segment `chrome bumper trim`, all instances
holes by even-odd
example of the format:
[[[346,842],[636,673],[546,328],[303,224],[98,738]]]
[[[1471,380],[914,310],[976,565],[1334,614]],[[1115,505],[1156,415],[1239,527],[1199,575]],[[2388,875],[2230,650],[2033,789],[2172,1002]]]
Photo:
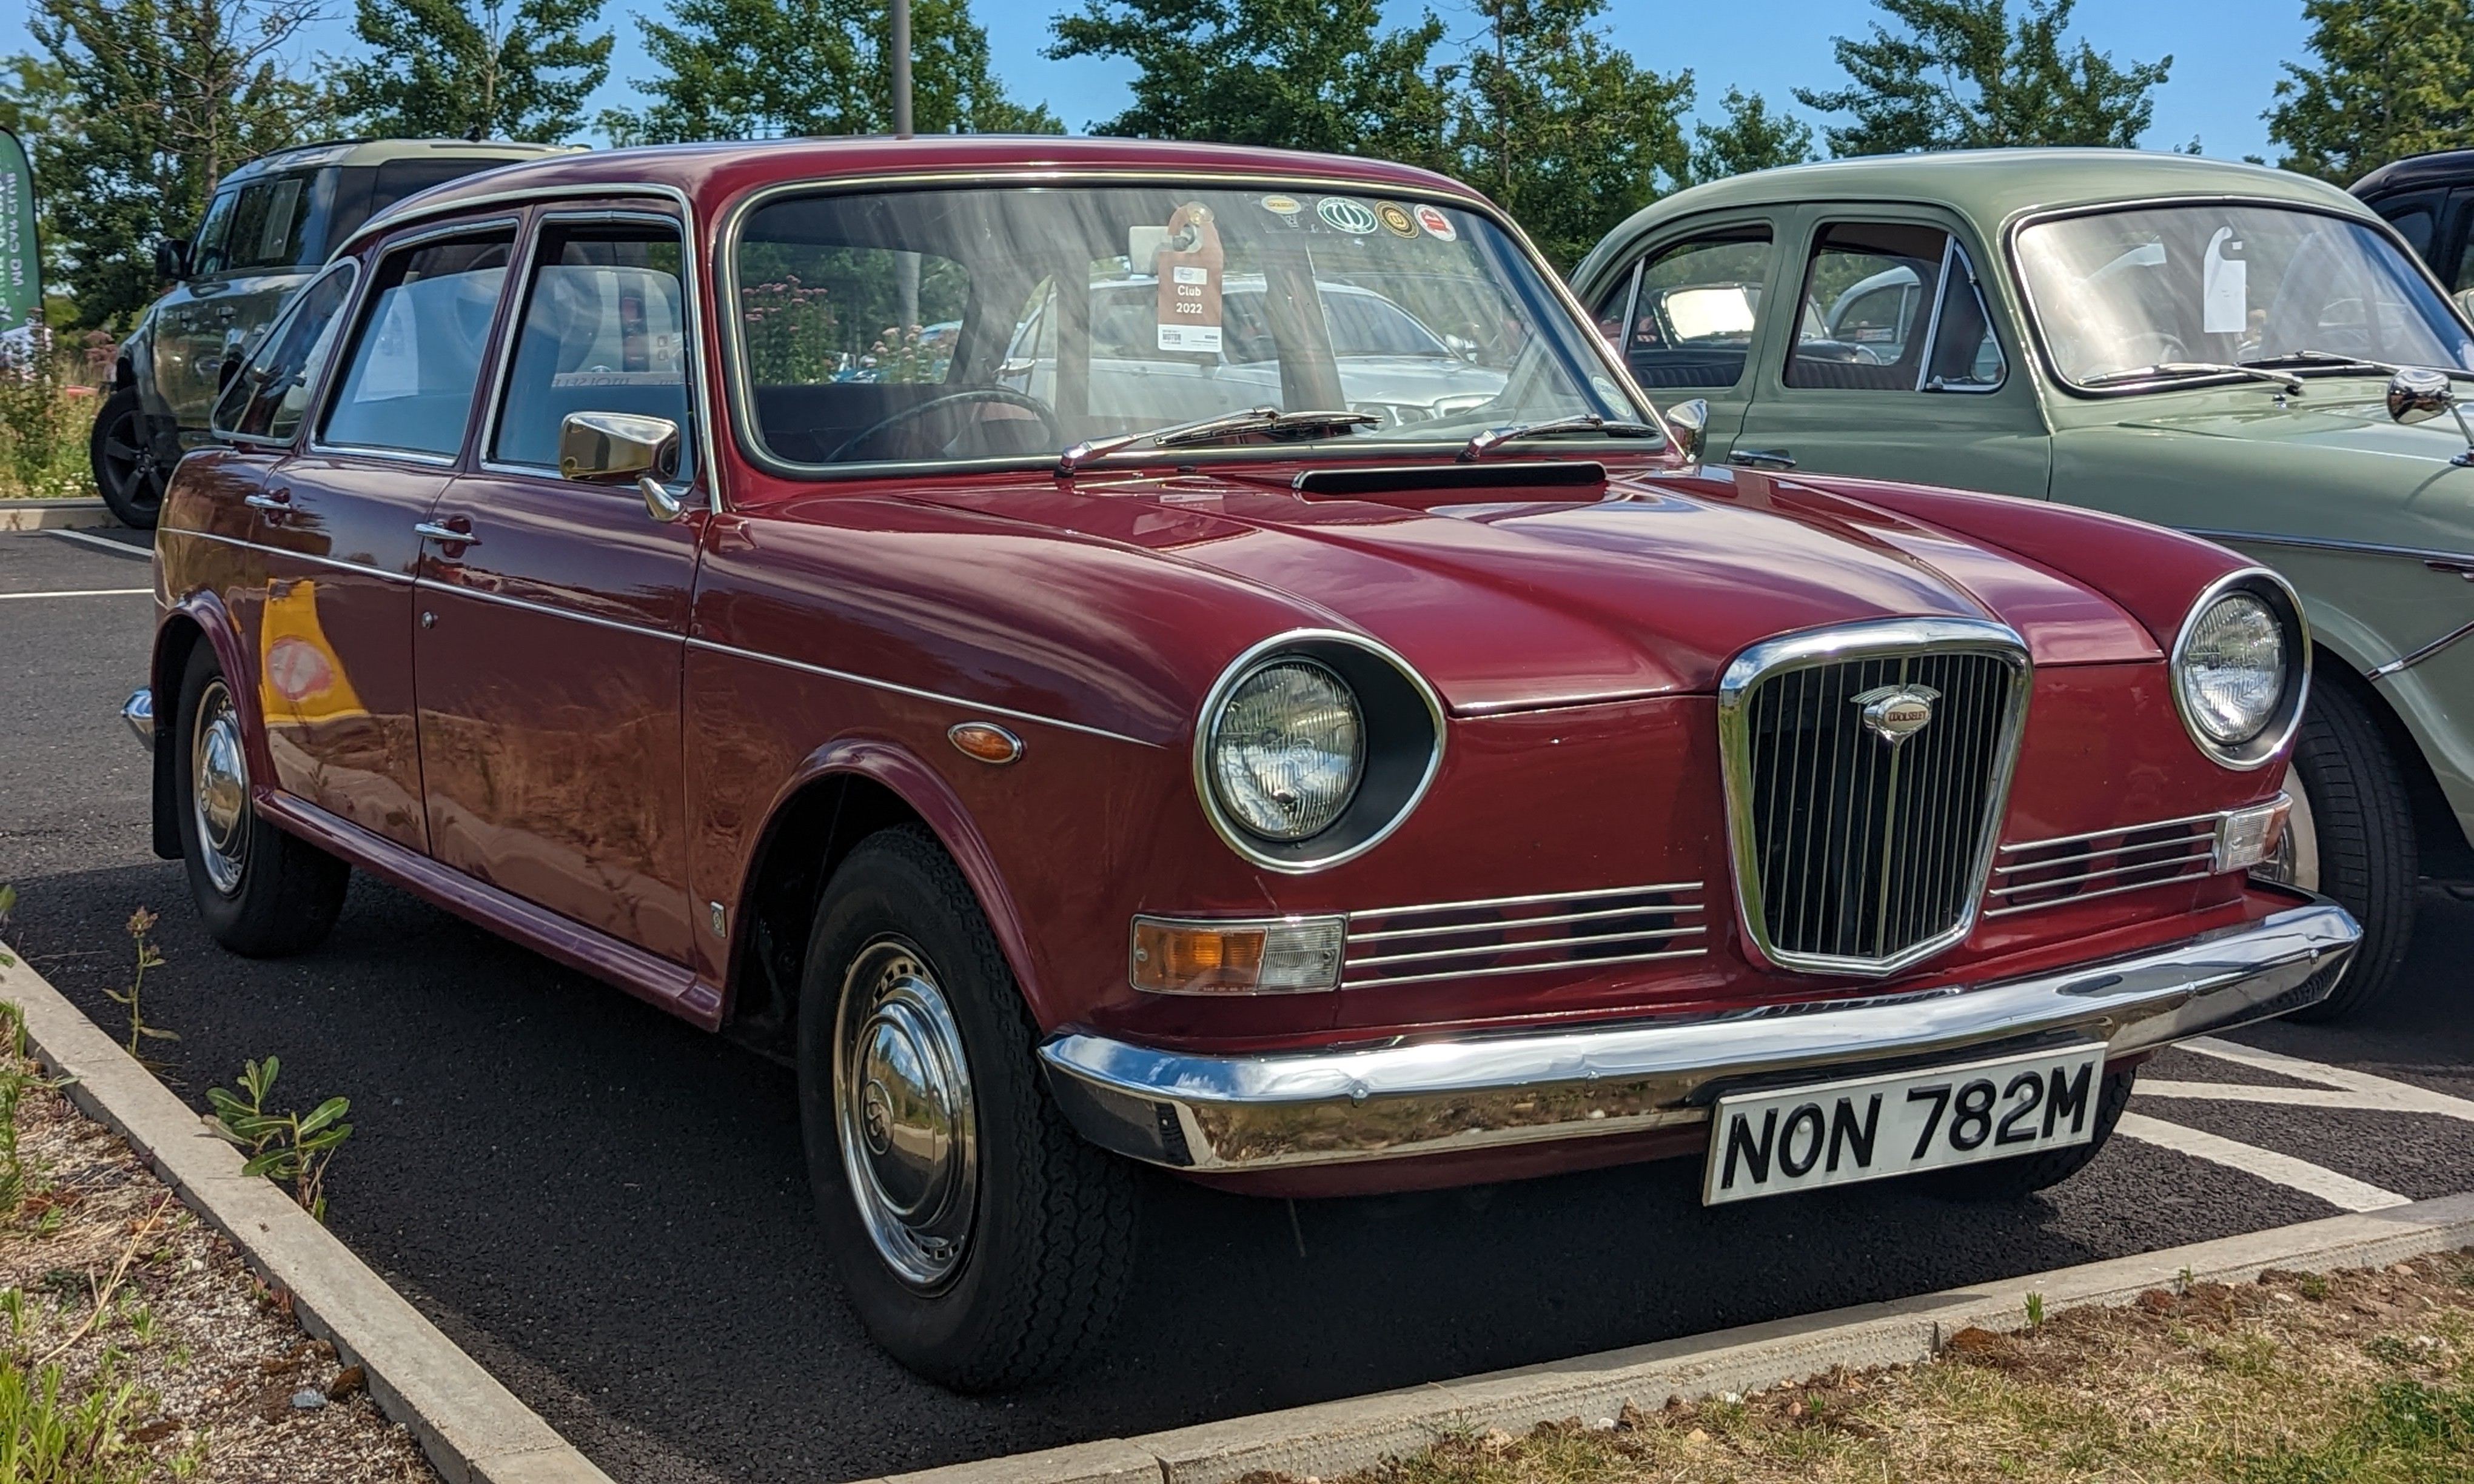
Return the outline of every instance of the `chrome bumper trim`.
[[[151,687],[141,687],[134,691],[120,709],[120,715],[141,745],[151,751],[155,744],[155,723]]]
[[[2341,907],[2320,898],[2255,921],[2118,959],[1989,984],[1732,1014],[1221,1058],[1159,1050],[1078,1032],[1059,1033],[1039,1047],[1058,1102],[1082,1136],[1106,1149],[1149,1162],[1194,1171],[1243,1171],[1342,1163],[1692,1126],[1707,1120],[1709,1103],[1721,1092],[2069,1041],[2100,1040],[2116,1058],[2303,1007],[2326,996],[2361,931]]]

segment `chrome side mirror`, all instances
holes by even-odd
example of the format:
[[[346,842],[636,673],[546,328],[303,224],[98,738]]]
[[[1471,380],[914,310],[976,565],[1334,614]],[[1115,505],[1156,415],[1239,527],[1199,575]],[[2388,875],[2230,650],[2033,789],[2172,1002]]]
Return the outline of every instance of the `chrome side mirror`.
[[[1690,398],[1664,410],[1665,420],[1674,434],[1679,448],[1688,457],[1698,461],[1702,455],[1710,408],[1705,398]]]
[[[666,487],[665,480],[675,475],[679,462],[680,429],[670,419],[607,412],[581,412],[569,415],[562,420],[559,443],[559,470],[564,479],[592,483],[635,482],[649,517],[665,523],[681,517],[684,503]]]
[[[2474,467],[2474,427],[2469,427],[2460,399],[2448,374],[2433,368],[2404,368],[2393,374],[2386,391],[2386,405],[2391,419],[2400,425],[2410,425],[2432,419],[2445,411],[2453,416],[2468,446],[2450,462],[2457,467]]]

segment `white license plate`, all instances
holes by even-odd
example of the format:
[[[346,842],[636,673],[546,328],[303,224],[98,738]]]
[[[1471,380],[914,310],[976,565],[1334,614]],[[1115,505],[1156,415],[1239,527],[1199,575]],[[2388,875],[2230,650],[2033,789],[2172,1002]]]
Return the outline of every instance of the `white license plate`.
[[[1711,1205],[2001,1159],[2087,1142],[2092,1137],[2102,1079],[2103,1045],[2088,1044],[2021,1056],[1721,1098],[1715,1105],[1703,1200]]]

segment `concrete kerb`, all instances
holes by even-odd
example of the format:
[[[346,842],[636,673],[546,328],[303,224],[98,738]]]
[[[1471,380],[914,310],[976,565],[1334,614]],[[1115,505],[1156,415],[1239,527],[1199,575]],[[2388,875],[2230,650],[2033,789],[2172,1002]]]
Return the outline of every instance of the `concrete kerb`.
[[[2040,1294],[2047,1309],[2128,1303],[2147,1290],[2191,1281],[2245,1282],[2267,1268],[2312,1271],[2388,1265],[2415,1256],[2474,1245],[2474,1195],[2461,1195],[1985,1283],[1370,1396],[1157,1433],[904,1474],[871,1484],[1225,1484],[1256,1471],[1327,1478],[1429,1447],[1453,1432],[1500,1427],[1516,1433],[1544,1421],[1613,1419],[1628,1401],[1642,1409],[1731,1392],[1747,1393],[1805,1379],[1839,1366],[1856,1369],[1928,1360],[1963,1328],[2023,1328],[2027,1294]]]
[[[113,527],[121,524],[101,498],[68,499],[0,500],[0,533],[36,532],[45,530]]]
[[[334,1344],[345,1361],[364,1367],[374,1398],[389,1417],[408,1426],[448,1484],[610,1484],[608,1477],[451,1341],[338,1240],[268,1180],[243,1175],[240,1152],[204,1128],[201,1118],[4,944],[0,944],[0,997],[21,1007],[33,1054],[54,1074],[71,1079],[65,1091],[87,1115],[118,1132],[191,1209],[231,1240],[254,1270],[278,1293],[288,1293],[303,1328]]]

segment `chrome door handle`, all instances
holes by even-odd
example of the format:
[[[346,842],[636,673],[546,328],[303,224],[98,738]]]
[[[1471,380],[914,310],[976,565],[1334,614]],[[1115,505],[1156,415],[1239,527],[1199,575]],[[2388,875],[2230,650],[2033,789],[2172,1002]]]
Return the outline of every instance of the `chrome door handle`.
[[[479,544],[478,539],[468,530],[460,530],[437,522],[424,521],[413,526],[416,534],[428,539],[470,546]]]
[[[2469,582],[2474,582],[2474,559],[2435,558],[2424,561],[2426,567],[2437,572],[2456,575]]]
[[[254,492],[245,497],[245,505],[261,510],[287,512],[292,508],[288,495],[280,494],[275,495]]]
[[[1761,450],[1735,449],[1727,454],[1727,462],[1732,466],[1790,470],[1796,467],[1796,462],[1783,449]]]

